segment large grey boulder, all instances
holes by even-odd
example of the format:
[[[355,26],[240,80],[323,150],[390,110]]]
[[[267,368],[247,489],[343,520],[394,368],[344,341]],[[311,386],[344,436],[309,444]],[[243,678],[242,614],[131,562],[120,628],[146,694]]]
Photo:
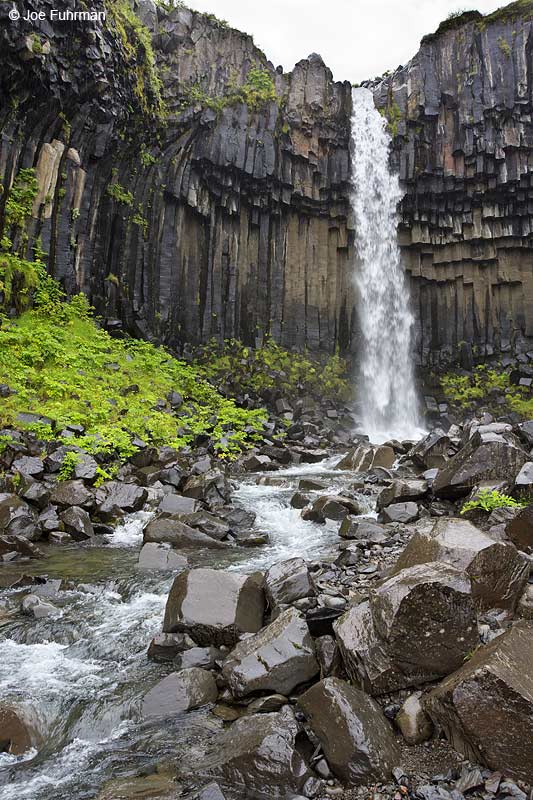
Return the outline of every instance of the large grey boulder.
[[[150,522],[144,530],[143,539],[144,543],[167,543],[177,548],[197,548],[204,547],[212,549],[223,549],[228,547],[228,545],[207,535],[201,531],[186,524],[179,519],[173,518],[156,518]]]
[[[216,682],[212,674],[206,670],[195,667],[191,667],[168,675],[144,695],[141,712],[144,719],[164,718],[169,717],[216,701],[218,694]]]
[[[400,556],[393,570],[394,574],[417,564],[439,561],[446,563],[466,572],[470,579],[473,599],[479,609],[502,608],[513,610],[529,577],[529,560],[510,543],[495,540],[466,520],[451,518],[441,518],[429,529],[417,531],[411,539]]]
[[[380,708],[368,695],[337,678],[331,677],[323,680],[313,686],[298,699],[298,704],[306,716],[313,731],[321,743],[329,766],[337,777],[348,786],[356,786],[373,781],[389,782],[393,768],[399,764],[399,753],[393,733]]]
[[[147,543],[142,546],[139,556],[138,563],[139,568],[150,570],[175,571],[181,571],[187,567],[187,558],[170,547],[169,545],[156,543]]]
[[[95,498],[93,492],[86,488],[82,480],[66,480],[57,482],[52,491],[50,497],[50,502],[56,505],[68,507],[73,506],[79,506],[85,508],[91,508],[94,504]]]
[[[262,628],[265,602],[263,590],[256,576],[248,576],[233,572],[203,568],[185,571],[175,578],[167,600],[163,626],[163,631],[167,633],[178,632],[187,632],[198,645],[234,645],[243,633],[255,633]]]
[[[458,668],[466,657],[479,643],[475,611],[468,577],[462,572],[448,565],[437,562],[416,566],[403,570],[385,581],[375,589],[369,600],[350,609],[334,624],[335,633],[348,674],[370,693],[376,695],[436,679],[446,675]]]
[[[365,541],[370,543],[381,544],[390,538],[390,531],[383,525],[370,518],[363,519],[347,516],[342,522],[339,529],[339,535],[342,539]]]
[[[394,503],[418,500],[428,494],[428,484],[426,480],[412,480],[404,479],[406,480],[395,479],[379,493],[376,502],[377,509],[381,510]]]
[[[363,444],[360,444],[346,454],[337,464],[337,469],[365,472],[370,470],[375,467],[383,467],[387,469],[391,468],[396,460],[396,456],[392,447],[385,445],[376,446]]]
[[[270,607],[274,608],[279,605],[292,603],[297,600],[307,597],[315,593],[311,582],[307,565],[304,559],[297,557],[273,564],[265,574],[264,583],[265,593]]]
[[[73,506],[61,512],[60,517],[66,532],[76,541],[82,541],[90,539],[94,536],[94,528],[88,513],[80,507]]]
[[[148,493],[146,488],[130,483],[125,483],[117,481],[110,481],[102,485],[98,491],[97,500],[97,508],[99,516],[104,520],[111,520],[126,513],[137,511],[142,508],[148,497]]]
[[[299,795],[310,774],[302,757],[296,747],[296,738],[299,728],[291,709],[286,705],[280,712],[260,714],[244,717],[233,723],[229,729],[214,737],[198,758],[178,766],[178,776],[215,779],[222,789],[226,789],[239,798],[266,797],[285,800],[293,795]]]
[[[408,454],[411,459],[421,469],[442,468],[448,460],[451,440],[443,430],[437,428],[432,431],[415,445]]]
[[[511,434],[484,433],[477,431],[459,451],[438,471],[432,486],[433,493],[439,497],[454,499],[468,494],[474,487],[487,480],[513,481],[524,464],[529,460],[529,456],[523,449],[518,439]]]
[[[379,516],[379,521],[384,522],[409,523],[417,520],[419,514],[419,510],[416,503],[410,501],[406,502],[394,503],[383,508]]]
[[[453,747],[467,757],[529,784],[533,783],[533,675],[531,667],[533,663],[533,622],[520,621],[506,632],[478,651],[456,672],[445,680],[428,695],[424,703],[426,711],[443,730]]]
[[[33,540],[37,538],[40,534],[35,523],[36,516],[34,512],[27,503],[15,494],[9,494],[0,494],[0,533],[14,536],[17,535]]]
[[[519,513],[505,525],[505,533],[517,548],[529,553],[533,550],[533,505],[530,504],[519,511]]]
[[[286,695],[297,686],[313,678],[319,671],[319,666],[315,656],[315,648],[305,620],[297,610],[290,608],[284,611],[271,623],[255,635],[244,639],[232,650],[224,664],[222,672],[233,695],[240,698],[256,691],[271,691]]]

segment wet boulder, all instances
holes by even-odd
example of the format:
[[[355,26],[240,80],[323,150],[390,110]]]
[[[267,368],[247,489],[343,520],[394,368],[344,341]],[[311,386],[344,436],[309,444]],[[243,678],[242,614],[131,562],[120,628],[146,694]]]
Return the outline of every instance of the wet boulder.
[[[434,562],[405,569],[380,584],[374,591],[369,600],[349,609],[334,625],[335,634],[348,674],[360,683],[367,692],[376,695],[430,681],[446,675],[458,668],[467,654],[479,644],[475,611],[468,576],[450,565]]]
[[[39,748],[42,742],[42,732],[40,722],[36,714],[30,707],[2,701],[0,705],[0,752],[9,753],[13,755],[20,755],[35,747]]]
[[[361,444],[348,452],[337,464],[337,469],[348,470],[359,472],[366,472],[375,467],[383,467],[387,469],[391,468],[396,460],[396,456],[392,447],[385,445],[376,446]]]
[[[298,699],[298,704],[306,716],[310,726],[322,745],[325,756],[332,771],[346,786],[355,786],[374,781],[389,782],[393,767],[398,766],[400,755],[391,728],[377,703],[366,694],[342,680],[330,677],[323,680],[313,686]]]
[[[75,479],[79,479],[90,482],[93,482],[97,476],[98,465],[96,460],[88,454],[83,452],[79,453],[79,457],[75,465],[73,474]]]
[[[528,784],[533,783],[533,674],[531,668],[533,661],[533,622],[520,621],[503,634],[473,654],[472,658],[429,693],[424,702],[425,709],[436,723],[442,727],[453,747],[470,759],[502,772],[507,776],[522,780]]]
[[[161,500],[158,508],[159,512],[172,515],[175,514],[191,514],[197,510],[198,502],[190,497],[185,497],[176,493],[172,492],[164,495]]]
[[[165,718],[217,701],[218,692],[215,679],[209,671],[194,667],[191,667],[168,675],[147,692],[143,699],[141,713],[144,719]]]
[[[224,519],[206,511],[198,511],[180,515],[180,519],[186,524],[201,531],[212,538],[222,540],[227,538],[231,530],[230,524]]]
[[[437,428],[432,431],[414,446],[409,453],[410,459],[419,467],[423,469],[442,468],[448,459],[451,443],[449,436],[441,429]]]
[[[529,561],[523,554],[519,553],[513,545],[507,542],[497,541],[464,519],[441,518],[429,529],[417,531],[411,539],[400,556],[394,568],[394,574],[417,564],[439,561],[449,564],[466,573],[470,579],[473,599],[479,609],[500,608],[513,610],[529,576]]]
[[[214,737],[197,759],[178,766],[178,777],[208,778],[217,781],[223,791],[227,789],[239,797],[256,797],[287,798],[292,794],[299,795],[310,774],[296,746],[296,738],[299,728],[291,709],[286,705],[280,712],[251,715],[237,720],[229,729]]]
[[[284,611],[272,622],[258,633],[239,642],[229,655],[223,667],[223,674],[233,695],[239,698],[256,691],[269,691],[287,694],[300,684],[307,682],[319,672],[319,666],[315,657],[315,648],[305,620],[297,610],[290,608]]]
[[[382,544],[390,537],[390,533],[386,527],[372,519],[358,519],[348,515],[342,522],[339,529],[339,536],[344,539],[365,541],[375,544]]]
[[[307,564],[302,558],[294,558],[274,564],[265,574],[264,585],[266,597],[270,607],[274,608],[279,605],[288,604],[300,599],[314,595]]]
[[[61,513],[60,518],[66,532],[76,541],[82,541],[90,539],[94,536],[94,528],[88,513],[80,507],[72,506]]]
[[[256,576],[248,576],[233,572],[203,568],[185,571],[177,576],[170,591],[166,606],[163,627],[164,633],[187,632],[198,645],[205,646],[212,644],[219,646],[223,644],[230,646],[234,645],[243,633],[255,633],[262,628],[265,602],[263,590]]]
[[[187,568],[187,558],[173,549],[167,544],[163,544],[150,542],[143,545],[139,555],[138,564],[139,568],[150,570],[173,571],[177,572]]]
[[[0,494],[0,533],[13,536],[18,535],[33,540],[40,537],[40,532],[35,524],[36,518],[35,513],[25,501],[20,498],[15,494]]]
[[[415,745],[420,744],[430,738],[433,732],[433,724],[423,708],[421,701],[422,692],[415,692],[405,700],[394,720],[404,739],[410,745]]]
[[[426,480],[393,480],[390,485],[384,488],[380,493],[377,498],[376,504],[378,511],[398,502],[414,501],[423,498],[428,492],[428,484]]]
[[[223,473],[218,470],[210,470],[203,474],[190,476],[185,483],[182,492],[185,496],[204,501],[212,508],[226,504],[229,500],[231,495],[231,487],[229,482]]]
[[[191,638],[186,634],[182,633],[159,633],[154,637],[150,643],[147,653],[148,658],[161,663],[172,661],[183,651],[196,645]]]
[[[519,513],[505,525],[505,534],[518,549],[530,553],[533,549],[533,505],[528,505],[519,511]]]
[[[310,509],[305,514],[306,519],[322,522],[329,520],[339,521],[343,519],[349,514],[356,515],[364,513],[364,509],[361,504],[351,498],[345,497],[341,495],[326,495],[318,498],[312,503]]]
[[[160,517],[153,520],[148,524],[144,531],[143,538],[144,543],[166,543],[178,548],[197,548],[204,547],[214,549],[222,549],[227,547],[228,545],[207,535],[201,531],[188,525],[177,518]]]
[[[86,488],[82,480],[66,480],[64,481],[58,481],[53,488],[50,495],[50,502],[56,505],[68,507],[73,506],[79,506],[87,509],[93,507],[95,499],[93,492]]]
[[[146,488],[130,483],[125,483],[118,481],[109,481],[102,485],[98,491],[97,500],[97,509],[99,517],[105,521],[114,519],[125,514],[141,510],[148,497]]]
[[[34,456],[21,456],[12,462],[11,469],[16,472],[24,478],[33,478],[34,480],[38,480],[42,478],[44,473],[44,464],[42,459]]]
[[[529,459],[528,454],[523,450],[520,442],[511,434],[500,434],[477,431],[459,451],[439,471],[432,485],[433,493],[438,497],[453,499],[466,495],[476,486],[486,480],[508,480],[513,481],[523,466]]]
[[[515,479],[514,484],[515,493],[516,491],[519,496],[529,496],[533,488],[533,462],[527,461],[522,467]]]
[[[403,502],[399,503],[394,503],[383,508],[379,515],[379,522],[391,523],[393,522],[406,524],[417,520],[419,515],[419,510],[417,504],[413,502]]]

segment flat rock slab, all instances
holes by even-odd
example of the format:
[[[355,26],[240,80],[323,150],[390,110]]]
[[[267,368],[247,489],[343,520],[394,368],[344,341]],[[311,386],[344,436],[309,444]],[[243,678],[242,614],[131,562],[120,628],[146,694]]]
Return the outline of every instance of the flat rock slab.
[[[414,480],[393,480],[390,485],[384,488],[377,497],[376,504],[378,511],[394,503],[417,500],[428,494],[428,484],[426,480],[412,479]]]
[[[210,672],[196,667],[192,667],[168,675],[148,692],[143,699],[141,714],[144,719],[165,718],[217,701],[218,691],[214,677]]]
[[[416,521],[419,515],[419,510],[417,504],[414,502],[410,501],[408,502],[404,502],[394,503],[383,508],[380,513],[379,518],[380,522],[393,522],[404,523],[404,524]]]
[[[426,697],[424,705],[427,712],[444,730],[453,747],[470,759],[482,763],[515,779],[533,784],[533,622],[520,621],[506,632],[475,653],[464,666],[445,680]]]
[[[528,559],[509,543],[497,541],[465,519],[440,518],[430,529],[417,531],[411,539],[400,556],[393,570],[393,575],[417,564],[438,561],[449,564],[465,572],[470,577],[473,599],[480,610],[495,608],[514,609],[528,579],[530,566]]]
[[[215,780],[223,791],[228,790],[232,795],[245,798],[252,797],[286,798],[299,794],[310,774],[302,757],[296,748],[296,738],[299,729],[291,709],[286,705],[280,712],[254,715],[241,718],[232,724],[230,728],[219,735],[215,736],[196,762],[178,765],[178,777],[195,777]]]
[[[211,537],[199,530],[190,526],[178,519],[166,518],[158,518],[151,521],[144,530],[143,539],[145,543],[167,543],[172,545],[177,548],[195,548],[204,547],[212,549],[220,549],[227,548],[228,545],[218,540]]]
[[[326,678],[312,687],[299,698],[298,704],[308,719],[311,728],[321,742],[328,764],[336,776],[348,786],[357,786],[368,781],[389,781],[394,767],[398,765],[400,757],[393,733],[380,708],[368,695],[337,678]]]
[[[314,643],[305,620],[301,614],[292,607],[283,612],[272,622],[258,633],[238,643],[225,662],[222,672],[234,696],[240,698],[256,691],[272,691],[286,695],[299,685],[313,678],[319,671],[319,666],[315,657]]]
[[[188,563],[186,557],[172,549],[169,545],[157,543],[145,543],[141,549],[139,556],[138,565],[140,569],[170,571],[180,571],[187,568]]]
[[[183,571],[174,581],[166,605],[163,627],[163,632],[188,632],[197,645],[206,646],[211,644],[233,646],[243,633],[256,633],[262,627],[265,603],[263,590],[256,576],[248,576],[237,573],[204,568]]]

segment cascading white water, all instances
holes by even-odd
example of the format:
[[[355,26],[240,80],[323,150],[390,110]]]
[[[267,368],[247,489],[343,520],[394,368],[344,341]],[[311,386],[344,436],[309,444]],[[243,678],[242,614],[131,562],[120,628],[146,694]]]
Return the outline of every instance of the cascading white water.
[[[375,443],[391,438],[415,438],[421,433],[411,354],[413,317],[397,239],[397,206],[402,197],[398,178],[389,168],[390,138],[386,129],[386,121],[375,108],[372,93],[366,89],[353,89],[353,107],[351,128],[352,146],[352,206],[355,219],[357,262],[355,266],[355,279],[358,291],[359,317],[363,339],[358,390],[362,413],[361,430]]]

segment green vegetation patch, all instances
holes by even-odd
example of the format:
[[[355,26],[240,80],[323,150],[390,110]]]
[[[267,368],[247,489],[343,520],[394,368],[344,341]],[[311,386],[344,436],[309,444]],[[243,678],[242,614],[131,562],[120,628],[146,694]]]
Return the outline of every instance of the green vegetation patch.
[[[510,507],[524,507],[530,503],[527,501],[520,501],[508,495],[501,493],[496,490],[486,490],[480,490],[476,498],[465,503],[461,509],[461,514],[465,514],[469,511],[476,510],[483,510],[489,512],[499,508]]]
[[[336,354],[332,356],[323,364],[313,360],[308,355],[289,352],[278,345],[268,336],[262,347],[252,349],[233,339],[226,340],[222,349],[215,340],[199,351],[195,365],[200,374],[216,385],[223,384],[230,387],[233,394],[237,395],[243,392],[253,392],[260,395],[268,388],[291,397],[301,394],[317,398],[345,401],[350,397],[350,385],[347,379],[347,366],[345,361]]]
[[[165,114],[165,106],[162,94],[162,84],[156,64],[150,32],[137,16],[128,0],[106,0],[106,7],[111,28],[117,32],[120,38],[125,59],[132,81],[133,91],[143,113],[153,117],[164,118]]]
[[[505,370],[500,367],[491,367],[484,364],[476,367],[471,375],[463,375],[452,372],[445,374],[440,378],[441,386],[449,402],[459,406],[464,409],[474,409],[482,400],[489,408],[491,404],[491,395],[496,392],[504,394],[505,406],[498,405],[496,409],[499,415],[508,411],[513,411],[528,419],[533,418],[533,398],[527,388],[510,383],[510,369]]]
[[[266,414],[263,410],[244,410],[220,394],[190,366],[174,358],[164,349],[134,339],[116,340],[98,327],[91,315],[91,310],[83,295],[78,295],[68,303],[49,303],[45,308],[27,311],[15,320],[3,319],[0,331],[0,372],[2,379],[15,393],[1,402],[1,425],[22,427],[16,416],[21,412],[34,412],[54,420],[57,432],[69,424],[83,425],[86,433],[74,443],[90,453],[104,453],[124,459],[137,451],[132,439],[138,437],[148,444],[165,445],[181,448],[191,443],[198,434],[210,434],[221,456],[237,455],[243,447],[258,439]],[[176,414],[156,408],[158,400],[165,399],[172,390],[182,394],[183,404]],[[58,437],[48,425],[38,425],[36,431],[44,440]],[[72,445],[72,439],[66,438],[64,443]]]
[[[267,69],[258,66],[250,68],[245,83],[239,86],[234,82],[230,82],[224,95],[216,97],[209,96],[198,83],[193,85],[185,92],[184,102],[185,106],[199,104],[219,112],[225,107],[242,103],[246,104],[251,110],[257,110],[267,103],[279,100],[276,93],[273,77]]]

